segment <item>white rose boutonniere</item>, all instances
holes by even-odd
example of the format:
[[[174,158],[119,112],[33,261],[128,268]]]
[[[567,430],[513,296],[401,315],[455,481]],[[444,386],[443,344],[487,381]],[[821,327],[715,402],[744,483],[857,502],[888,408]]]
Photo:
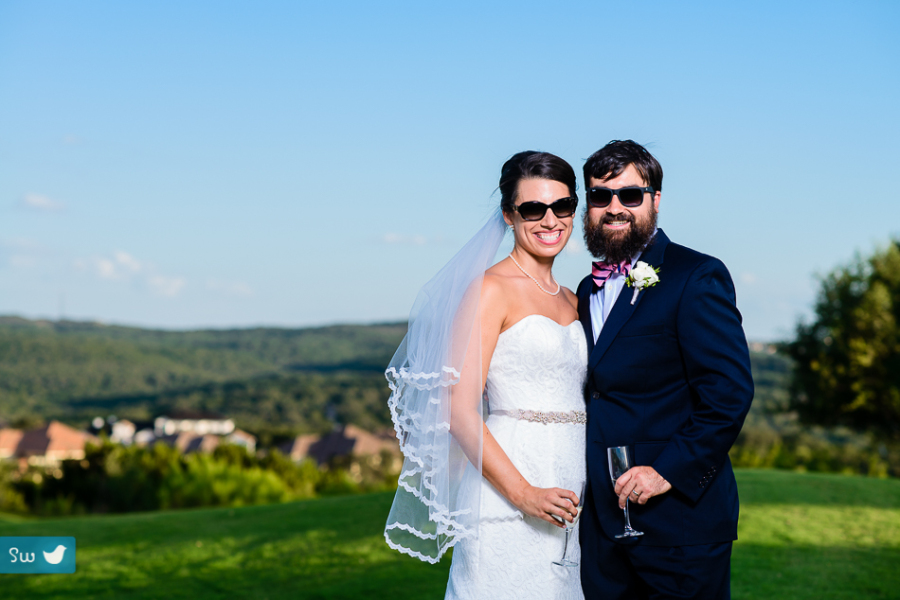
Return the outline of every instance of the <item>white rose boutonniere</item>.
[[[641,290],[654,286],[659,282],[659,278],[657,274],[660,268],[655,268],[643,261],[638,261],[635,266],[631,271],[626,281],[626,285],[634,288],[634,293],[631,302],[632,306],[636,301],[637,297]]]

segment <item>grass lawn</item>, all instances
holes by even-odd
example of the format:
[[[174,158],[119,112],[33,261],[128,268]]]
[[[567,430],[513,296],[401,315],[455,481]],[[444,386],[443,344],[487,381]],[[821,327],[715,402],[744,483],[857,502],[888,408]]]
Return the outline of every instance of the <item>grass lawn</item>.
[[[130,515],[37,520],[0,517],[0,536],[27,535],[75,536],[78,546],[76,575],[0,575],[2,598],[113,598],[117,599],[320,598],[442,598],[450,561],[431,566],[388,549],[381,532],[393,495],[375,494],[254,507],[146,513]],[[733,554],[733,594],[736,599],[900,598],[900,481],[838,476],[743,470],[737,473],[742,502],[741,532]]]
[[[756,598],[813,599],[900,598],[900,481],[834,475],[800,474],[780,471],[742,470],[737,473],[742,505],[738,542],[734,546],[732,576],[733,597],[737,600]]]

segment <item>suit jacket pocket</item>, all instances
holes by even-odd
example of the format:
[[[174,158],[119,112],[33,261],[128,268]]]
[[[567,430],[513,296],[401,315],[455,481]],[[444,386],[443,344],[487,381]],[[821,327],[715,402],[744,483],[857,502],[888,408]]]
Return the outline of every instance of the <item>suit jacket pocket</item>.
[[[660,455],[669,442],[666,441],[651,441],[647,442],[636,442],[634,445],[634,460],[636,466],[652,466],[657,457]]]

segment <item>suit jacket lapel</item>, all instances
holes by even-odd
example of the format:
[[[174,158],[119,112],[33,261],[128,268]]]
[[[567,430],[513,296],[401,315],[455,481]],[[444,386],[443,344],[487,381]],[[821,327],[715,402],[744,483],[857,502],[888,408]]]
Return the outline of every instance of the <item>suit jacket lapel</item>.
[[[596,343],[590,351],[589,370],[594,370],[601,359],[618,333],[634,312],[646,292],[639,293],[634,303],[631,302],[634,294],[633,288],[626,287],[621,292],[601,331]],[[665,248],[670,241],[661,228],[659,229],[653,242],[645,250],[639,258],[655,268],[659,267],[663,262]]]
[[[594,347],[594,337],[592,329],[592,324],[590,306],[591,295],[594,288],[593,281],[589,275],[582,283],[578,290],[578,307],[579,319],[583,327],[587,341],[588,349],[588,355],[590,356]]]

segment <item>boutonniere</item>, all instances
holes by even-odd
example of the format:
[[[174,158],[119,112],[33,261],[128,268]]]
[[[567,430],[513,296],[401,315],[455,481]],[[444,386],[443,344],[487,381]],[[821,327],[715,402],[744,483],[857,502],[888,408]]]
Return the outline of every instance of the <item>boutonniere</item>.
[[[641,290],[654,286],[659,282],[659,278],[657,274],[660,268],[655,268],[643,261],[638,261],[626,280],[626,285],[634,288],[634,293],[631,302],[633,306]]]

